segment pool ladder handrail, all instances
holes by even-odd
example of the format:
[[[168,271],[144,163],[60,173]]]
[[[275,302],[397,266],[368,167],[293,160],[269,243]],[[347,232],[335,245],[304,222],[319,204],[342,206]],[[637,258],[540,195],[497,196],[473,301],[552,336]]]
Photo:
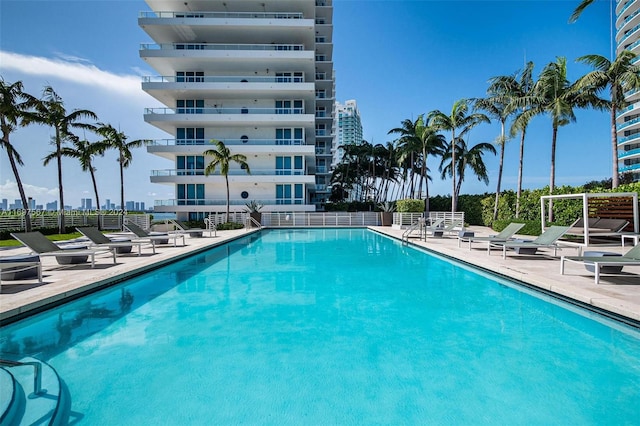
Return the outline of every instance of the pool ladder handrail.
[[[247,225],[251,224],[252,223],[259,229],[261,229],[263,227],[261,223],[259,222],[254,218],[250,216],[247,216],[246,224],[245,226],[247,229],[248,231],[249,227]]]
[[[30,365],[34,367],[34,390],[33,394],[36,395],[43,393],[41,388],[42,378],[42,366],[41,362],[35,361],[27,361],[25,362],[0,359],[0,366],[12,367],[25,366]]]
[[[213,232],[213,236],[217,237],[217,227],[213,220],[207,217],[208,218],[204,218],[204,222],[206,227],[209,232],[209,236],[211,237]]]
[[[403,232],[402,237],[401,239],[404,244],[408,244],[409,242],[409,237],[411,233],[417,229],[420,229],[420,235],[422,235],[422,231],[424,222],[424,218],[419,218],[417,221],[412,224]]]

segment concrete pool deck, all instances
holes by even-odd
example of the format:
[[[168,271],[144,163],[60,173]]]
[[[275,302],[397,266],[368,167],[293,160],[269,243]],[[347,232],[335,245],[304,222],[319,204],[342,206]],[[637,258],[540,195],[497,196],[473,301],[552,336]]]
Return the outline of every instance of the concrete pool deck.
[[[464,243],[459,248],[457,238],[446,236],[442,238],[429,238],[425,241],[414,238],[409,243],[528,284],[528,285],[578,302],[629,320],[636,325],[640,324],[640,266],[625,266],[623,273],[614,275],[602,274],[599,285],[595,285],[594,274],[585,270],[583,265],[568,262],[565,266],[565,275],[560,275],[560,255],[577,255],[576,248],[567,248],[558,252],[558,257],[553,258],[551,250],[542,250],[535,256],[519,255],[509,252],[506,259],[502,259],[501,251],[495,250],[488,256],[485,244],[475,244],[471,252]],[[132,254],[118,255],[116,265],[108,255],[97,256],[95,268],[91,268],[89,263],[74,265],[58,265],[53,257],[42,257],[43,267],[43,283],[33,280],[2,281],[0,288],[0,321],[15,319],[64,300],[125,279],[137,273],[154,269],[175,260],[210,248],[259,230],[244,230],[218,231],[216,237],[186,238],[186,246],[161,245],[156,248],[156,254],[152,254],[150,247],[143,247],[142,255],[138,256],[135,246]],[[368,227],[373,230],[400,240],[404,231],[386,227]],[[586,249],[624,253],[631,248],[618,246],[593,246]],[[488,228],[475,226],[467,228],[480,237],[496,233]],[[0,251],[1,256],[29,253],[28,248],[20,247]]]

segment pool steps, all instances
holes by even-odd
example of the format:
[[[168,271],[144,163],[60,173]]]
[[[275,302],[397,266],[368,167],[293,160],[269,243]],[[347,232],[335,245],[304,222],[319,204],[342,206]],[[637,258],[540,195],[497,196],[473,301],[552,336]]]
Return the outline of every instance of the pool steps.
[[[10,366],[3,365],[0,369],[0,426],[19,425],[57,425],[66,424],[69,416],[69,409],[70,401],[64,385],[54,368],[44,362],[31,357],[27,357],[16,361],[20,363],[36,363],[40,365],[41,389],[40,393],[34,395],[34,366],[29,364]]]

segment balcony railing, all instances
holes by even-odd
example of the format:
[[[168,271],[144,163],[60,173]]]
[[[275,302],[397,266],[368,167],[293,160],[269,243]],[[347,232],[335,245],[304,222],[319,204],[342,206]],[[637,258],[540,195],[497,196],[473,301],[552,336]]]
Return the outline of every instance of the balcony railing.
[[[636,31],[640,28],[640,24],[638,24],[632,28],[628,30],[624,33],[624,36],[618,43],[619,46],[621,44],[628,38]]]
[[[300,169],[257,169],[251,168],[250,171],[252,176],[302,176],[306,174],[304,170]],[[165,169],[161,170],[151,170],[151,177],[157,177],[189,176],[200,175],[204,175],[204,169]],[[238,176],[249,175],[246,170],[240,169],[241,170],[236,169],[232,170],[229,170],[228,175],[233,176]],[[215,172],[210,174],[210,176],[221,176],[220,170],[216,170]]]
[[[280,145],[284,145],[288,146],[293,145],[305,145],[304,139],[219,139],[226,145],[262,145],[267,146]],[[211,145],[216,144],[209,139],[161,139],[152,141],[147,145],[154,146],[178,146],[201,145]]]
[[[617,118],[636,108],[637,107],[637,103],[633,103],[622,109],[620,109],[616,116]]]
[[[178,108],[145,108],[145,114],[157,114],[161,115],[182,114],[273,114],[294,115],[305,114],[304,108],[245,108],[241,107],[229,108],[212,108],[208,107],[204,108],[196,107],[189,107],[185,108],[182,107]]]
[[[620,173],[623,173],[631,171],[640,170],[640,163],[631,165],[623,167],[622,167],[618,169]]]
[[[617,128],[618,131],[637,123],[640,122],[640,117],[637,117],[637,118],[630,120],[618,125]]]
[[[634,149],[626,151],[619,151],[618,156],[618,158],[623,158],[635,155],[639,155],[640,153],[640,148],[635,148],[637,149]],[[639,137],[640,135],[640,134],[638,135]]]
[[[640,9],[637,10],[631,14],[626,18],[624,20],[618,29],[618,31],[628,22],[631,20],[640,13]]]
[[[632,3],[634,3],[635,0],[629,0],[623,7],[617,15],[619,15],[617,16],[623,15],[627,8],[629,8]]]
[[[227,44],[205,43],[165,43],[159,44],[143,43],[141,46],[141,50],[166,50],[170,51],[181,50],[210,50],[233,51],[304,51],[304,45],[298,44]]]
[[[626,50],[632,51],[636,46],[640,45],[640,39],[639,39],[625,47],[623,48]]]
[[[640,138],[640,133],[636,133],[622,138],[618,138],[617,142],[619,146],[621,144],[622,144],[631,140]]]
[[[300,83],[305,81],[304,77],[298,76],[146,76],[142,78],[144,83],[248,83]]]
[[[214,18],[262,19],[303,19],[303,13],[285,13],[263,12],[181,12],[161,11],[157,12],[149,11],[141,11],[139,14],[139,18]]]
[[[226,206],[226,199],[167,199],[163,200],[154,200],[154,206],[181,206],[185,205],[204,206]],[[296,205],[305,204],[304,199],[295,198],[279,199],[264,199],[260,198],[260,203],[264,205]],[[249,202],[245,199],[230,199],[229,204],[233,206],[245,206]]]

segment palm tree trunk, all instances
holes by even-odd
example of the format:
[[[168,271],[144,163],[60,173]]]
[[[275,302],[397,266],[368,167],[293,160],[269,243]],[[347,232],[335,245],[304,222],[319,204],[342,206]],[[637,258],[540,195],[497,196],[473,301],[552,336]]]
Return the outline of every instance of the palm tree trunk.
[[[226,174],[225,173],[226,189],[226,222],[229,222],[230,210],[230,192],[228,179],[228,175]]]
[[[124,224],[125,212],[125,203],[124,198],[125,200],[124,191],[124,159],[121,151],[119,156],[120,172],[120,186],[121,200],[120,211],[122,218],[122,224]]]
[[[501,123],[501,146],[500,155],[499,168],[497,180],[497,185],[495,199],[493,217],[493,221],[496,221],[498,217],[498,212],[499,202],[501,187],[501,180],[503,172],[504,159],[505,145],[504,132],[505,134],[505,124],[503,120]]]
[[[63,235],[66,231],[65,226],[65,217],[64,212],[65,208],[63,192],[62,169],[62,161],[61,148],[60,131],[56,126],[56,143],[57,169],[59,188],[59,198],[60,202],[59,213],[59,233]]]
[[[520,200],[522,192],[522,184],[523,168],[524,148],[525,134],[527,130],[523,129],[522,132],[520,144],[519,158],[518,181],[515,217],[517,218],[519,217],[520,207]]]
[[[558,129],[556,125],[553,128],[552,140],[551,153],[550,180],[550,195],[553,194],[555,187],[555,159],[556,147],[557,133]],[[548,218],[549,222],[553,222],[553,201],[549,199],[549,205]]]
[[[13,152],[7,151],[12,170],[14,174],[21,199],[24,208],[25,222],[25,232],[31,232],[32,228],[31,218],[30,213],[30,209],[28,205],[28,201],[25,194],[23,185],[20,178]]]
[[[614,189],[619,186],[618,156],[618,145],[616,127],[616,108],[615,104],[612,104],[610,113],[611,121],[611,129],[612,151],[613,155],[612,162],[612,188]]]
[[[101,218],[100,209],[100,205],[97,186],[93,167],[89,163],[89,169],[94,189],[96,200],[97,207],[96,208],[98,212],[98,228],[101,229],[101,225],[100,216]]]
[[[457,207],[456,186],[456,160],[455,149],[456,145],[455,132],[455,128],[452,132],[452,141],[451,145],[452,153],[451,161],[452,179],[452,201],[451,206],[452,214],[456,212]]]

